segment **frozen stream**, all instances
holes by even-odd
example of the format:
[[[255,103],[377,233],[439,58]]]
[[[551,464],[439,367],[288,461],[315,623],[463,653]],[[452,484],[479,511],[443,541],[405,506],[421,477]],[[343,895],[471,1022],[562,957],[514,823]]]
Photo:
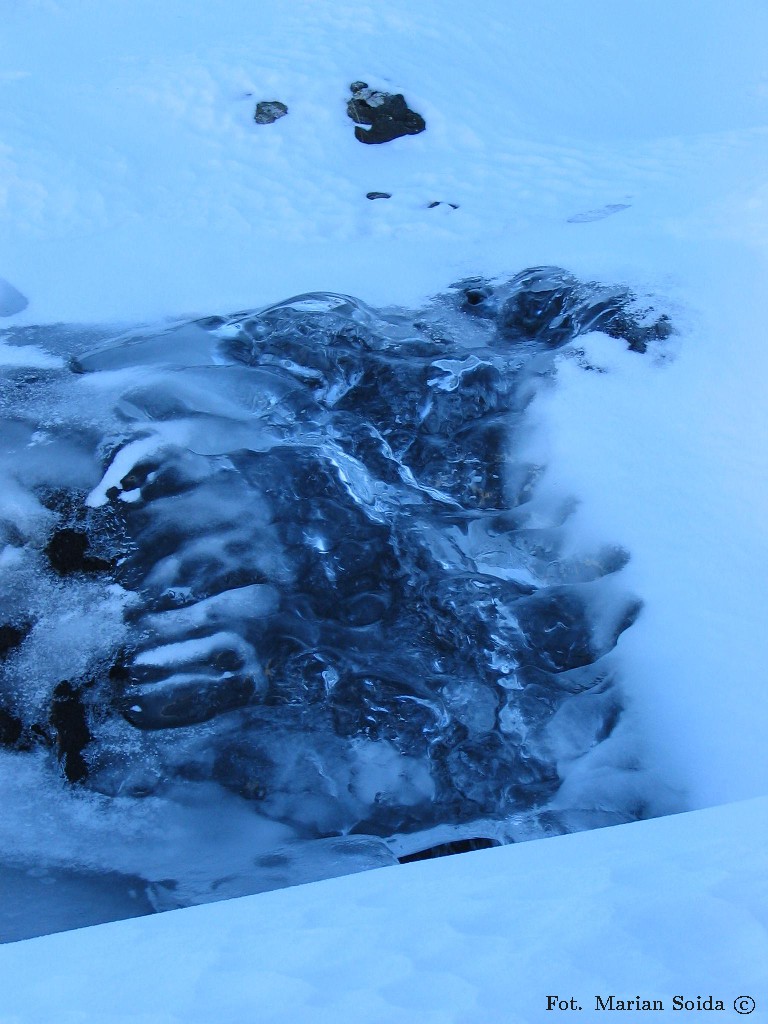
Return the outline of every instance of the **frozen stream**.
[[[552,377],[556,359],[571,358],[583,373],[596,373],[578,339],[597,330],[643,359],[658,358],[673,328],[667,317],[624,289],[579,281],[556,267],[528,269],[505,283],[464,280],[419,312],[376,310],[342,294],[312,293],[252,312],[122,333],[59,327],[8,329],[4,336],[0,521],[0,787],[5,878],[33,870],[45,884],[12,885],[26,908],[22,924],[12,897],[0,922],[3,939],[83,923],[83,891],[91,892],[97,919],[212,900],[390,863],[452,842],[458,850],[633,820],[651,813],[630,735],[623,739],[618,640],[642,607],[621,580],[628,553],[612,545],[575,556],[566,544],[572,500],[536,491],[542,468],[519,455],[530,400]],[[571,766],[616,736],[636,785],[608,787],[597,809],[556,799]],[[61,906],[46,919],[45,894],[56,888]]]

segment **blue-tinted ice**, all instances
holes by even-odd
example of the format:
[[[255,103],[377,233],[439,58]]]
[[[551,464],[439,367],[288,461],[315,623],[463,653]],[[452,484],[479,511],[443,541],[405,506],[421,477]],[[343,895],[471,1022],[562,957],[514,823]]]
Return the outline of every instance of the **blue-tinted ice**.
[[[608,737],[622,713],[610,653],[639,606],[612,578],[627,556],[613,547],[576,560],[561,554],[569,503],[552,509],[536,499],[537,466],[520,461],[515,448],[528,402],[553,369],[554,352],[588,330],[602,330],[639,353],[670,334],[668,320],[643,309],[626,290],[581,283],[557,268],[534,268],[502,286],[465,280],[420,313],[375,310],[345,295],[309,294],[257,311],[99,337],[64,328],[9,329],[4,340],[61,356],[4,372],[0,580],[0,741],[19,758],[45,758],[69,785],[111,800],[167,798],[197,784],[234,794],[301,847],[301,857],[282,856],[278,885],[311,878],[312,841],[323,865],[332,839],[402,836],[446,838],[445,828],[510,838],[508,823],[520,814],[562,829],[581,808],[547,810],[561,783],[563,750],[571,760]],[[267,888],[277,862],[261,856],[241,889]],[[644,809],[633,802],[610,809],[611,821],[637,817]],[[391,854],[374,839],[373,863],[386,863]],[[349,870],[365,855],[357,839]]]

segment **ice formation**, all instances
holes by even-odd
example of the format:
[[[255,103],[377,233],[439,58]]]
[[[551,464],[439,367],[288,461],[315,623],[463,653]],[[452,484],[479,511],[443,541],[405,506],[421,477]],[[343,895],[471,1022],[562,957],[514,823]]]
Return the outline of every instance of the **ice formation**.
[[[559,268],[533,268],[502,284],[467,279],[419,313],[374,310],[345,295],[311,293],[256,311],[131,331],[118,336],[60,328],[18,328],[5,331],[6,348],[19,354],[4,367],[0,579],[0,737],[5,767],[35,764],[17,776],[59,788],[80,809],[59,827],[69,829],[87,804],[94,812],[83,835],[105,834],[128,816],[134,855],[105,840],[98,853],[60,842],[57,865],[125,872],[147,879],[155,906],[178,905],[378,864],[461,838],[493,842],[641,817],[648,812],[641,786],[620,789],[589,811],[554,799],[571,765],[608,739],[622,716],[614,647],[640,606],[620,583],[626,553],[614,547],[577,556],[567,550],[568,495],[557,506],[536,496],[539,468],[516,455],[529,399],[551,378],[561,349],[578,356],[578,335],[601,330],[639,354],[668,337],[671,325],[624,289],[580,282]],[[158,860],[154,830],[165,806],[213,806],[219,801],[251,815],[266,838],[234,870],[228,852],[195,866]],[[43,854],[8,811],[3,849],[13,868]]]

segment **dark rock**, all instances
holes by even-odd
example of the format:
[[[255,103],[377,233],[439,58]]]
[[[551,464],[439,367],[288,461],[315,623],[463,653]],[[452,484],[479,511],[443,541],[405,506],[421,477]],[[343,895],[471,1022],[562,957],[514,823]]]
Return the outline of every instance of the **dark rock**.
[[[382,144],[403,136],[419,134],[425,130],[426,124],[423,117],[409,108],[402,94],[391,94],[371,89],[361,82],[354,82],[350,88],[353,94],[347,105],[348,116],[356,123],[355,136],[359,141],[368,144]],[[366,130],[362,125],[370,126]]]
[[[82,690],[74,687],[66,680],[58,684],[54,690],[49,720],[56,733],[58,757],[67,780],[74,783],[84,781],[88,774],[88,766],[81,753],[92,739],[88,724],[86,710],[82,697]]]
[[[491,289],[483,288],[470,288],[465,291],[462,304],[462,309],[475,315],[486,318],[493,318],[496,314],[498,310],[497,304],[493,297],[493,293]]]
[[[46,554],[53,569],[61,575],[69,575],[77,573],[96,573],[105,571],[111,568],[110,563],[102,559],[88,555],[89,539],[85,532],[69,528],[65,528],[55,531],[45,550]]]
[[[21,626],[12,624],[4,624],[0,626],[0,660],[4,659],[10,651],[19,646],[29,632],[31,627],[28,625]]]
[[[467,740],[449,753],[445,760],[445,767],[450,775],[451,789],[468,801],[475,804],[481,812],[492,813],[492,808],[498,805],[499,800],[536,799],[541,795],[551,796],[559,781],[554,765],[540,761],[532,756],[527,756],[521,748],[515,754],[507,748],[497,734],[491,734],[480,741]]]
[[[258,124],[271,124],[288,114],[288,106],[279,101],[260,101],[255,108],[254,121]]]
[[[382,199],[387,199],[391,198],[391,194],[384,192],[373,191],[367,193],[366,196],[369,200]]]
[[[9,712],[0,705],[0,746],[15,746],[21,737],[23,726],[22,720]]]
[[[460,290],[460,308],[464,311],[485,319],[492,319],[498,314],[498,300],[494,288],[486,281],[480,277],[461,280],[452,286]]]
[[[437,207],[441,205],[446,205],[455,210],[459,208],[459,204],[441,201],[433,201],[428,204],[427,208],[432,209]]]

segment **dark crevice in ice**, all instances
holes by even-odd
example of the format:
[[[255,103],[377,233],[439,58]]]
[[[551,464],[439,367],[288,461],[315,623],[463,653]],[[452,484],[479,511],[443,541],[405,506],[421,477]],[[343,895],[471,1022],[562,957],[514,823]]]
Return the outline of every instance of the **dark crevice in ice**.
[[[401,864],[409,863],[484,849],[492,848],[500,844],[496,841],[486,838],[470,838],[440,844],[397,858]]]

